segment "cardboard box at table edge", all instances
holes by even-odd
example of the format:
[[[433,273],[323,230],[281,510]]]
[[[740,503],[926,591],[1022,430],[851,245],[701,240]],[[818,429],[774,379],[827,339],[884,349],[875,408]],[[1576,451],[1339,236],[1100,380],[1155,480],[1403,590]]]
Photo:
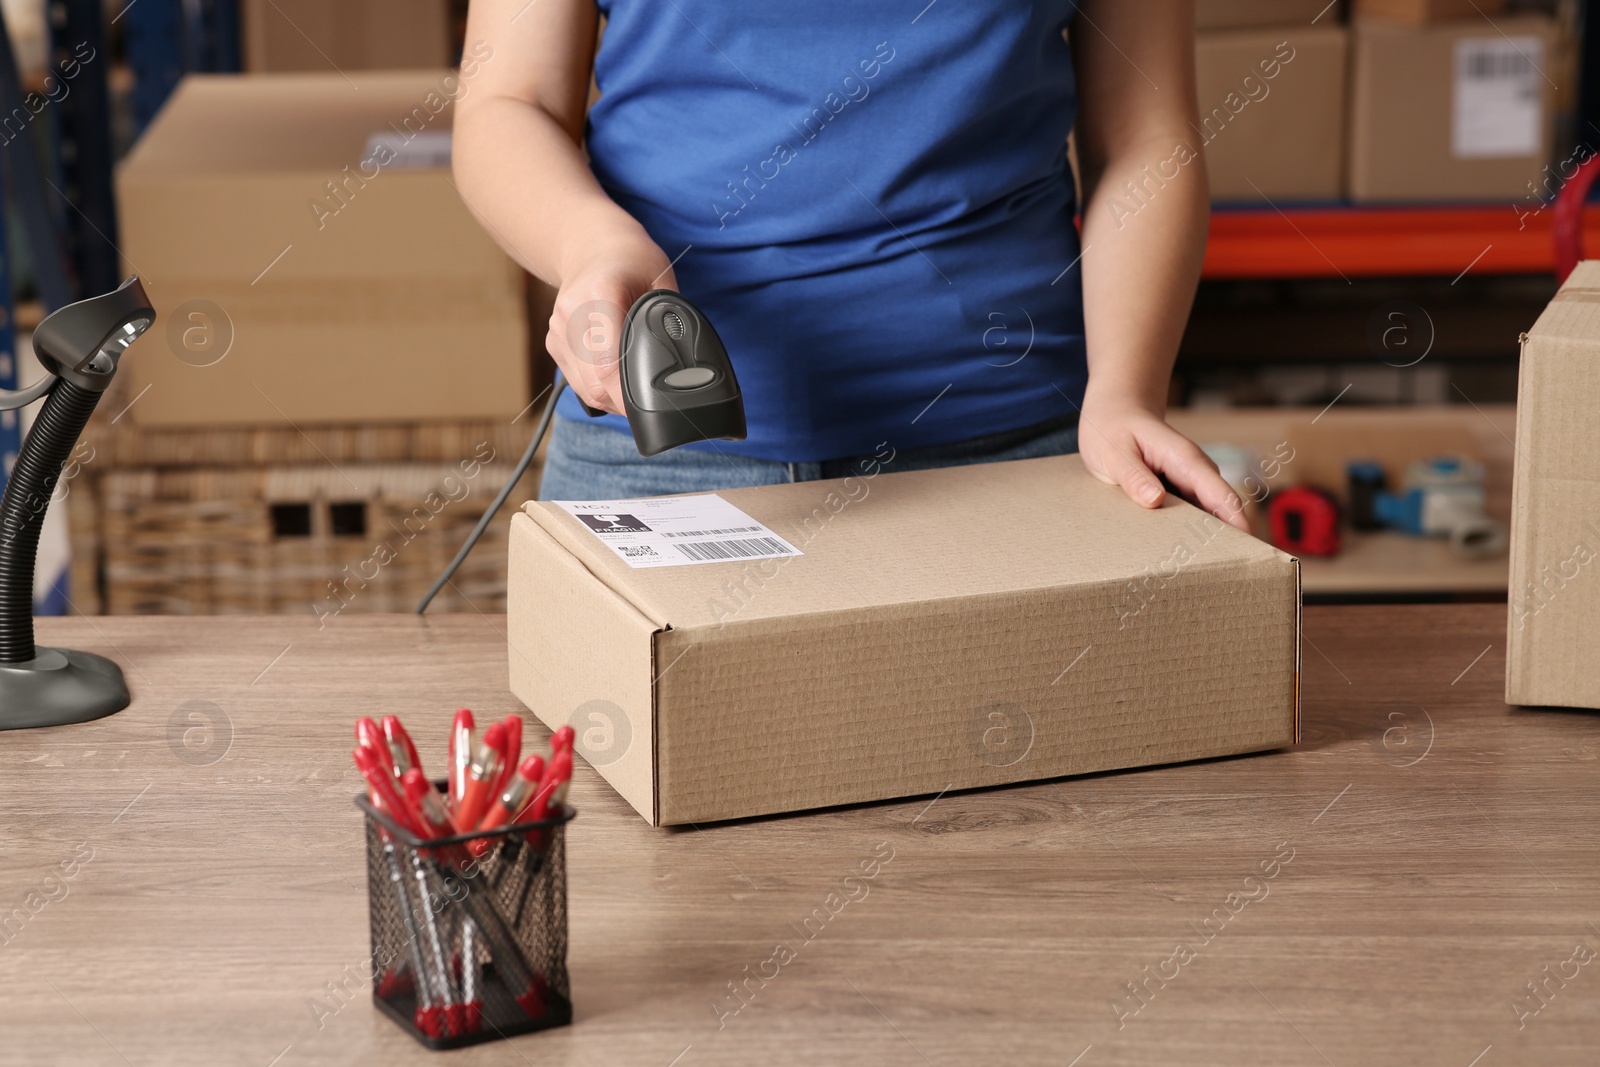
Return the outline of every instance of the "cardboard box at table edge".
[[[512,519],[508,624],[510,688],[550,728],[572,722],[595,769],[652,825],[696,823],[1274,749],[1298,740],[1299,561],[1177,500],[1148,512],[1089,475],[1077,456],[729,490],[719,495],[795,543],[806,555],[785,560],[632,570],[566,511],[551,502],[530,502]]]
[[[454,99],[472,90],[471,65],[459,73],[446,70],[337,74],[190,75],[183,80],[116,172],[123,254],[129,269],[141,274],[159,315],[153,330],[125,359],[130,421],[148,427],[512,418],[528,404],[532,373],[522,272],[471,217],[443,166],[405,167],[367,149],[372,133],[395,138],[450,130]]]
[[[1600,627],[1600,435],[1595,430],[1595,405],[1600,396],[1600,260],[1580,263],[1527,334],[1523,335],[1519,374],[1513,479],[1505,700],[1508,704],[1600,708],[1600,659],[1595,653]]]

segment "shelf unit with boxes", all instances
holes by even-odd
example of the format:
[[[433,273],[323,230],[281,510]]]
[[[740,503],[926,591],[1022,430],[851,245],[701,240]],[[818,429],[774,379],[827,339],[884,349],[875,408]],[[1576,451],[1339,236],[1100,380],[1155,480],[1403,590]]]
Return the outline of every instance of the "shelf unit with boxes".
[[[1174,409],[1173,423],[1200,439],[1244,443],[1297,439],[1302,459],[1292,478],[1342,493],[1350,441],[1366,437],[1394,476],[1409,461],[1447,453],[1468,454],[1487,465],[1490,515],[1507,518],[1518,334],[1528,329],[1555,291],[1554,194],[1571,175],[1552,147],[1577,139],[1556,115],[1592,116],[1587,94],[1574,93],[1580,70],[1589,83],[1598,34],[1572,0],[1528,0],[1355,0],[1339,5],[1198,0],[1200,105],[1215,196],[1201,289],[1180,354],[1176,399],[1301,406]],[[1305,563],[1305,590],[1314,598],[1498,596],[1506,589],[1506,559],[1463,560],[1442,542],[1347,530],[1339,556]],[[1579,224],[1591,248],[1600,237],[1600,209],[1588,209]],[[1389,350],[1391,334],[1412,348]]]

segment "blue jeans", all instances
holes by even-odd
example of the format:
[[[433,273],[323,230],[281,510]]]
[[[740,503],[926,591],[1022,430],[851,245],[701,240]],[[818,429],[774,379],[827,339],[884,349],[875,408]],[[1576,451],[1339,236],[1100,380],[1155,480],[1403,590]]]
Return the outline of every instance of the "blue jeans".
[[[895,451],[889,441],[871,455],[816,462],[792,463],[682,447],[650,458],[640,456],[631,437],[602,425],[559,417],[554,420],[539,493],[541,499],[568,500],[626,499],[769,484],[839,478],[881,469],[892,472],[1031,458],[1077,452],[1078,431],[1076,416],[950,444]]]

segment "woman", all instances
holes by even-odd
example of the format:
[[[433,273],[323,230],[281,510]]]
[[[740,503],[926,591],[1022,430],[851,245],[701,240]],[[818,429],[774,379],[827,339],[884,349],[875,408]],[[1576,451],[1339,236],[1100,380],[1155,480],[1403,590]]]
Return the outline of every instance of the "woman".
[[[1242,528],[1238,501],[1203,453],[1164,422],[1167,383],[1202,261],[1208,200],[1204,164],[1194,147],[1193,0],[867,3],[862,0],[766,0],[759,4],[668,0],[472,0],[467,39],[492,47],[455,119],[454,171],[465,201],[510,255],[559,289],[546,346],[587,404],[618,414],[617,322],[636,297],[653,288],[678,289],[704,310],[726,344],[743,389],[751,435],[745,442],[705,442],[646,460],[635,453],[622,418],[587,419],[572,396],[561,402],[545,469],[543,496],[570,500],[626,497],[845,475],[861,456],[893,454],[890,470],[1080,451],[1088,469],[1146,507],[1160,506],[1166,484]],[[1080,203],[1065,152],[1073,130],[1083,179]],[[601,94],[585,120],[591,69]],[[607,19],[597,56],[592,48],[600,15]]]

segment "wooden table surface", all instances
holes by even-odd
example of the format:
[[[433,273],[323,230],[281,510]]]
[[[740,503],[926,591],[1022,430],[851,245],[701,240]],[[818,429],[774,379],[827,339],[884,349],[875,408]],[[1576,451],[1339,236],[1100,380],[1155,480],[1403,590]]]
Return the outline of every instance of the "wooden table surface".
[[[0,825],[0,1065],[268,1065],[409,1063],[670,1065],[733,1064],[1311,1064],[1480,1066],[1600,1063],[1599,717],[1587,712],[1509,709],[1502,702],[1504,607],[1463,605],[1306,609],[1304,744],[1293,751],[675,831],[650,829],[583,766],[576,777],[569,841],[573,1026],[458,1052],[429,1054],[374,1009],[359,974],[368,956],[365,873],[349,725],[358,714],[400,713],[419,738],[424,763],[440,767],[447,722],[459,704],[491,717],[519,710],[507,690],[501,618],[338,617],[322,630],[303,618],[85,618],[42,622],[42,640],[105,652],[128,666],[135,706],[97,724],[0,734],[7,803]],[[728,985],[774,966],[736,1014]],[[875,878],[845,882],[870,857],[886,858]]]

